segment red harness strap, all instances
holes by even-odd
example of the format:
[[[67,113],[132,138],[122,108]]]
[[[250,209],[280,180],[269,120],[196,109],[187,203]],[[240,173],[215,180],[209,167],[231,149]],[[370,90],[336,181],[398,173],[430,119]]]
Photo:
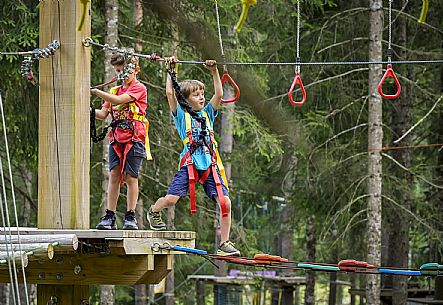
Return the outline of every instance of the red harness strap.
[[[120,161],[121,176],[120,183],[120,187],[122,187],[124,183],[124,170],[126,162],[126,158],[129,151],[133,146],[133,143],[134,142],[130,141],[124,144],[124,148],[123,150],[123,145],[119,144],[120,143],[114,142],[112,145],[115,151],[119,157]]]
[[[199,181],[202,185],[205,182],[211,172],[214,178],[216,185],[217,195],[219,199],[222,217],[227,217],[228,215],[225,198],[224,197],[222,186],[219,175],[218,175],[216,166],[217,162],[217,158],[215,152],[211,149],[210,149],[212,157],[212,163],[210,167],[204,171],[203,175],[199,178],[198,172],[192,160],[192,156],[190,151],[188,150],[181,160],[180,165],[180,169],[186,161],[187,167],[189,183],[190,197],[190,209],[192,214],[196,214],[196,202],[195,183]],[[189,142],[192,146],[193,140],[192,133],[188,131],[187,135],[189,139]],[[213,143],[213,134],[211,131],[211,143]]]

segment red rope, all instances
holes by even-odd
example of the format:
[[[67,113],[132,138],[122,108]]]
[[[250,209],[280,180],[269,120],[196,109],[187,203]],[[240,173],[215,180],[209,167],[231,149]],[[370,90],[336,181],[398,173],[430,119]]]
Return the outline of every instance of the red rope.
[[[425,144],[421,145],[405,146],[386,147],[376,148],[368,148],[369,151],[380,151],[391,150],[408,149],[415,148],[434,147],[443,146],[443,144],[436,143],[434,144]]]

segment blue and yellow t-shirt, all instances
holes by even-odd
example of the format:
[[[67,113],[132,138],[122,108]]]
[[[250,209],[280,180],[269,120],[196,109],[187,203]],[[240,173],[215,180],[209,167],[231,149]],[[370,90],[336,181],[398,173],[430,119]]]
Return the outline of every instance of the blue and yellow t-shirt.
[[[212,162],[211,156],[209,151],[207,147],[202,146],[196,149],[192,155],[193,162],[198,170],[205,170],[211,166]],[[182,141],[187,137],[186,130],[185,111],[178,104],[176,115],[172,114],[176,128]],[[207,122],[207,126],[211,125],[212,127],[215,118],[218,114],[218,111],[214,109],[209,102],[204,108],[205,113],[206,112],[210,122]],[[192,130],[192,134],[194,139],[198,139],[201,129],[200,123],[195,120],[191,117]],[[188,150],[188,145],[184,145],[184,148],[180,156],[180,161]],[[207,142],[210,143],[209,131],[207,129]],[[204,117],[202,111],[198,111],[197,113],[200,117]]]

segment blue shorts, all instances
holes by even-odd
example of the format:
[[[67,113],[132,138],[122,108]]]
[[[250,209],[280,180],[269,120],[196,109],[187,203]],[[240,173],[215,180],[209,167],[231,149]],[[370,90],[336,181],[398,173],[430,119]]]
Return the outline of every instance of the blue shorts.
[[[169,187],[167,194],[170,195],[174,195],[178,196],[183,197],[187,195],[189,190],[189,178],[188,173],[187,166],[183,166],[175,175]],[[216,184],[213,176],[211,172],[204,183],[203,182],[203,187],[206,194],[209,198],[213,199],[218,196],[216,188]],[[222,184],[222,190],[224,195],[228,197],[228,191],[217,168],[217,173]],[[203,170],[197,170],[200,177],[205,171]]]
[[[144,143],[140,142],[134,142],[126,157],[126,162],[124,172],[134,177],[138,177],[142,162],[143,159],[146,158],[146,151]],[[118,155],[114,150],[113,145],[109,145],[109,169],[110,171],[114,168],[120,165],[120,159]],[[118,143],[115,145],[126,145],[124,144]]]

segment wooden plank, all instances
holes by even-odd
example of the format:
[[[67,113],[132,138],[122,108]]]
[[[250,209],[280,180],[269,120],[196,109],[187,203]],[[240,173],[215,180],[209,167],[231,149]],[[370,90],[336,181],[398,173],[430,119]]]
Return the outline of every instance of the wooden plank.
[[[74,255],[60,255],[56,254],[52,260],[42,261],[38,262],[34,261],[30,261],[26,269],[26,279],[29,283],[49,285],[89,285],[98,284],[121,285],[132,285],[138,283],[141,278],[148,272],[154,274],[159,270],[159,274],[148,279],[156,280],[160,277],[160,281],[167,274],[166,265],[166,261],[160,260],[154,258],[154,271],[148,271],[150,263],[152,265],[152,258],[147,255],[119,256],[95,254],[82,255],[78,254]],[[9,275],[7,270],[0,270],[0,282],[9,282]],[[158,283],[156,282],[145,282],[148,283]],[[165,257],[167,255],[157,255]],[[22,280],[20,274],[19,279]]]
[[[155,266],[155,270],[153,271],[147,271],[143,276],[136,284],[157,284],[169,273],[168,266],[168,260],[167,255],[154,255]]]
[[[75,234],[79,238],[107,238],[111,239],[116,238],[149,238],[172,239],[172,240],[179,239],[196,239],[196,233],[192,231],[163,231],[141,230],[116,230],[76,229],[41,229],[25,227],[19,227],[18,229],[21,235],[39,235],[62,234]],[[11,228],[11,234],[17,234],[17,228]],[[0,232],[2,232],[3,228],[0,228]]]
[[[153,251],[152,247],[156,244],[162,245],[168,242],[171,246],[178,245],[184,247],[191,248],[195,248],[195,240],[173,240],[169,239],[149,238],[127,238],[120,240],[108,239],[109,245],[112,248],[116,248],[123,247],[124,253],[129,255],[150,254],[187,254],[180,251],[173,251],[165,249],[161,249],[158,251]]]
[[[77,305],[88,304],[89,292],[89,286],[59,285],[37,285],[38,294],[37,299],[37,304],[41,304],[43,305],[50,304]]]

